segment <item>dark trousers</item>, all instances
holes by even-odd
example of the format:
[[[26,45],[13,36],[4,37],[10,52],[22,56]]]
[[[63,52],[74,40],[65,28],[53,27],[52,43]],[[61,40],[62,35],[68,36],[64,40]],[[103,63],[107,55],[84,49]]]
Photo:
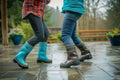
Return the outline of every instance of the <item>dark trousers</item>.
[[[34,36],[33,36],[27,41],[31,46],[35,46],[37,43],[42,42],[46,42],[48,38],[49,32],[46,25],[45,24],[43,20],[39,17],[32,14],[29,14],[27,17],[29,21],[34,32]],[[28,33],[29,33],[29,32],[28,31]]]

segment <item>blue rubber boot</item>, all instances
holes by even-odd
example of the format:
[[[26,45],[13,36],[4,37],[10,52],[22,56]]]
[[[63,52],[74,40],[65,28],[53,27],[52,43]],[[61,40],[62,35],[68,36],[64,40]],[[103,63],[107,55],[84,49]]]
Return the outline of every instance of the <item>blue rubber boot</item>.
[[[21,68],[26,69],[28,68],[28,65],[25,60],[26,57],[33,48],[33,47],[26,42],[22,47],[18,53],[13,60],[14,62],[18,64]]]
[[[52,60],[48,59],[47,55],[46,57],[47,46],[47,42],[40,42],[39,45],[39,49],[38,54],[37,63],[42,63],[40,62],[48,63],[52,63]]]

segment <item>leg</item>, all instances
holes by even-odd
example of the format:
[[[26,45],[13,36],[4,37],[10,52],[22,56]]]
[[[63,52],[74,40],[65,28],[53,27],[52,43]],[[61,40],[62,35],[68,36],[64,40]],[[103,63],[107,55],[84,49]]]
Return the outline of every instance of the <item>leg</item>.
[[[73,30],[72,37],[73,40],[76,46],[80,49],[81,53],[82,57],[81,55],[80,61],[84,61],[86,59],[91,59],[92,57],[92,56],[90,52],[83,42],[76,34],[76,23],[73,25],[75,26]]]
[[[35,34],[36,35],[32,37],[27,41],[26,42],[20,50],[13,60],[15,62],[22,68],[28,68],[28,65],[25,60],[26,56],[29,54],[33,47],[34,46],[40,41],[42,42],[45,40],[44,37],[43,33],[44,35],[43,26],[39,26],[42,25],[42,21],[39,17],[32,15],[34,14],[30,14],[26,17],[29,19],[29,23],[30,22],[32,27]]]
[[[28,15],[27,18],[28,18],[33,30],[35,35],[28,40],[29,43],[34,46],[38,43],[41,42],[45,42],[46,41],[44,28],[42,19],[41,18],[36,16],[32,14]]]
[[[74,27],[72,34],[72,37],[73,41],[75,44],[75,45],[80,43],[83,42],[77,35],[76,32],[76,26],[77,28],[76,24],[78,23],[76,23],[73,25]]]
[[[39,63],[43,62],[48,63],[52,63],[52,60],[50,59],[48,59],[47,55],[46,57],[47,47],[47,41],[49,32],[47,28],[47,27],[43,21],[44,30],[45,34],[44,32],[45,36],[45,42],[40,42],[39,44],[39,48],[37,62]]]
[[[76,13],[66,12],[65,15],[63,22],[62,31],[62,40],[64,44],[66,47],[68,57],[66,62],[65,63],[61,63],[60,66],[61,67],[68,68],[75,65],[79,65],[79,62],[78,57],[76,52],[74,43],[71,37],[72,35],[72,31],[73,33],[74,26],[73,26],[75,22],[76,22],[79,17],[78,13]]]
[[[45,25],[44,21],[40,18],[35,16],[34,19],[32,18],[29,19],[31,23],[32,26],[33,24],[33,27],[32,27],[35,33],[35,37],[34,35],[29,41],[30,43],[34,45],[38,43],[39,42],[40,42],[38,48],[39,48],[38,52],[38,56],[37,61],[38,63],[41,62],[51,63],[53,61],[49,59],[48,58],[46,55],[47,45],[47,41],[49,33],[49,32],[46,25]]]

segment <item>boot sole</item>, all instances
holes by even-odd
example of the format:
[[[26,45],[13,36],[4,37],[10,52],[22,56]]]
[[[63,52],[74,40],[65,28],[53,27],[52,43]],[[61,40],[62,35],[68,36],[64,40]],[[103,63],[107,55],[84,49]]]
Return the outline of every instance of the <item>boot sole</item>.
[[[39,59],[38,58],[37,63],[52,63],[52,60],[43,60]]]
[[[28,69],[28,66],[24,66],[19,63],[16,59],[13,59],[13,62],[16,63],[17,63],[17,65],[23,69]]]
[[[69,67],[74,69],[76,68],[80,68],[79,67],[78,65],[74,65]]]

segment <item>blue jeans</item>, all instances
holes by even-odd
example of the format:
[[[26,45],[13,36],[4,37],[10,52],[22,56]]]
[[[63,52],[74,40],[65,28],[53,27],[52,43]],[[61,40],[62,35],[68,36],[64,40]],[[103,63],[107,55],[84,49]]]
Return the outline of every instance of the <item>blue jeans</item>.
[[[81,17],[82,14],[73,12],[68,12],[70,11],[66,12],[64,18],[62,28],[62,40],[64,44],[64,45],[75,44],[75,45],[80,43],[83,41],[77,36],[76,31],[77,20]]]
[[[41,42],[47,42],[48,36],[49,36],[49,32],[47,27],[44,22],[41,18],[32,14],[29,14],[27,17],[30,23],[35,35],[30,38],[27,42],[31,45],[34,46],[38,43]],[[28,33],[29,33],[29,32],[28,31]]]

